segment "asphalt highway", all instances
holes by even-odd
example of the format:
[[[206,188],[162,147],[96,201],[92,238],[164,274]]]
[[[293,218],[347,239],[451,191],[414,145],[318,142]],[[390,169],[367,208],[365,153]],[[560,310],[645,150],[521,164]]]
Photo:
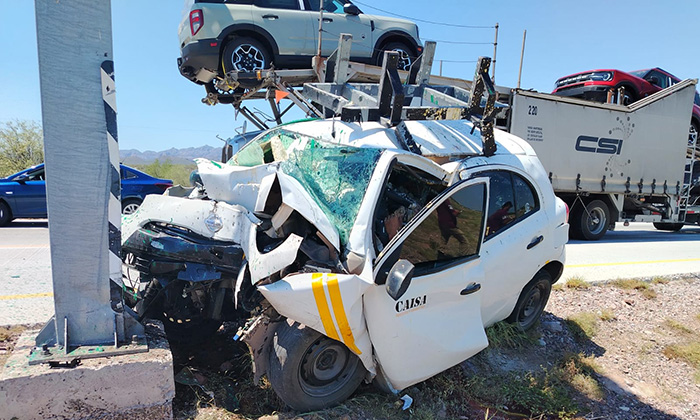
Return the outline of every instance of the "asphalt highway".
[[[607,234],[602,240],[594,242],[570,241],[567,247],[567,259],[562,281],[572,277],[578,277],[587,281],[599,281],[623,278],[648,278],[689,273],[700,273],[700,226],[686,226],[679,232],[664,232],[655,230],[650,223],[634,223],[627,227],[618,224],[616,230]],[[48,225],[46,221],[18,220],[0,229],[0,325],[6,325],[47,322],[54,312]]]

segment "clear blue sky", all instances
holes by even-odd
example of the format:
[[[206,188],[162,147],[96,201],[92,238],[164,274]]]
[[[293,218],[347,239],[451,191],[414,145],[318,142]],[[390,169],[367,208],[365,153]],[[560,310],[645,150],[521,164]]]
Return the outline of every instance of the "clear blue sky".
[[[521,87],[550,92],[556,78],[575,72],[597,68],[615,68],[630,70],[659,66],[682,78],[700,78],[700,63],[696,35],[697,20],[700,15],[700,0],[686,0],[671,2],[619,0],[590,3],[564,0],[503,0],[499,1],[447,0],[429,2],[413,0],[361,1],[403,15],[433,21],[466,25],[500,25],[496,69],[496,83],[505,86],[516,86],[523,30],[528,31]],[[114,52],[116,72],[119,136],[121,149],[158,150],[221,144],[215,136],[230,137],[243,122],[243,116],[235,120],[233,107],[221,105],[210,107],[200,103],[205,90],[180,76],[175,62],[179,55],[177,28],[181,18],[183,1],[174,0],[162,1],[112,0]],[[41,113],[34,8],[33,0],[5,2],[5,16],[0,27],[0,122],[16,119],[41,120]],[[422,40],[444,40],[493,43],[494,29],[464,29],[423,23],[419,23]],[[492,56],[494,45],[461,45],[438,43],[436,60],[471,61],[482,55]],[[474,72],[474,63],[444,63],[443,74],[454,77],[471,78]],[[376,14],[382,13],[358,3],[363,12]],[[267,103],[258,103],[260,109],[269,113]],[[439,72],[437,63],[432,73]]]

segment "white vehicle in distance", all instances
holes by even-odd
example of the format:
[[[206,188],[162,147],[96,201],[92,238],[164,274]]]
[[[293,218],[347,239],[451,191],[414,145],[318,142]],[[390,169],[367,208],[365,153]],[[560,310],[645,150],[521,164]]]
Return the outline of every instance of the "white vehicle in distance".
[[[205,84],[232,71],[251,72],[267,68],[288,69],[311,68],[311,57],[317,54],[318,45],[320,10],[319,0],[194,0],[192,4],[179,27],[179,38],[181,53],[178,64],[181,74],[190,80],[199,84]],[[408,69],[422,51],[417,24],[406,20],[365,14],[354,4],[337,0],[323,0],[322,55],[326,57],[337,48],[339,35],[343,33],[353,34],[351,60],[373,64],[380,64],[384,51],[392,50],[400,53],[399,69]]]
[[[372,122],[354,123],[326,120],[293,123],[264,132],[237,152],[226,164],[199,159],[196,188],[179,195],[148,196],[137,213],[123,222],[123,256],[128,268],[141,272],[138,282],[125,278],[125,286],[139,296],[135,309],[142,316],[162,316],[169,336],[190,341],[227,319],[241,322],[240,337],[251,347],[256,381],[265,373],[275,391],[292,408],[303,411],[319,409],[346,400],[363,380],[396,392],[426,379],[478,353],[488,345],[485,328],[505,319],[527,330],[537,322],[547,302],[551,288],[563,271],[568,230],[566,205],[555,196],[546,173],[529,144],[514,136],[496,129],[496,154],[483,156],[481,134],[466,120],[401,122],[422,153],[404,151],[394,129]]]

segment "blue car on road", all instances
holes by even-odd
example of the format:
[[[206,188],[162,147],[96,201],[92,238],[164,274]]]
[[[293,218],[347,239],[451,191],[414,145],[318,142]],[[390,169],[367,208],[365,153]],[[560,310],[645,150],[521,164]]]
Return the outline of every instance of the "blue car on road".
[[[0,226],[6,225],[16,218],[47,218],[47,211],[45,177],[45,169],[43,163],[24,170],[0,180]],[[142,172],[124,165],[120,165],[121,175],[121,182],[122,214],[130,214],[136,211],[147,194],[162,194],[165,190],[173,185],[172,180],[155,178]]]

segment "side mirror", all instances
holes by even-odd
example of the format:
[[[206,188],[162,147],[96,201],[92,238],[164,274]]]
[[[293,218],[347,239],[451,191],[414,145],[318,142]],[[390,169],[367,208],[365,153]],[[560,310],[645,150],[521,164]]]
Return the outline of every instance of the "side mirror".
[[[355,5],[351,3],[346,3],[344,6],[344,13],[350,15],[356,16],[360,14],[361,13],[358,7]]]
[[[410,285],[413,275],[415,266],[411,262],[402,259],[396,262],[389,272],[386,282],[386,289],[389,296],[397,302],[405,293]]]

